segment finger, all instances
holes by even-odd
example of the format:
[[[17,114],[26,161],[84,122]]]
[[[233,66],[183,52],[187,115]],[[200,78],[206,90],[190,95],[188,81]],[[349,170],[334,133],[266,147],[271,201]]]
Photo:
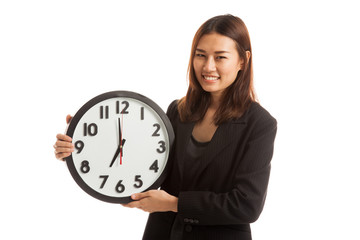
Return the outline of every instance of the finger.
[[[138,201],[134,201],[132,202],[131,202],[127,204],[121,204],[125,207],[132,208],[140,208],[140,202]]]
[[[71,153],[75,150],[71,148],[66,148],[56,147],[55,149],[55,153]]]
[[[66,123],[69,124],[72,118],[72,116],[71,115],[67,115],[66,118]]]
[[[70,142],[60,141],[56,141],[54,145],[54,147],[55,149],[59,147],[66,148],[74,148],[74,144]]]
[[[60,160],[63,160],[64,162],[64,158],[65,158],[71,155],[71,153],[55,153],[55,157]]]
[[[69,142],[72,142],[72,138],[64,134],[57,134],[56,137],[58,140]]]
[[[123,207],[132,208],[134,207],[131,205],[128,204],[130,203],[126,204],[121,204]]]

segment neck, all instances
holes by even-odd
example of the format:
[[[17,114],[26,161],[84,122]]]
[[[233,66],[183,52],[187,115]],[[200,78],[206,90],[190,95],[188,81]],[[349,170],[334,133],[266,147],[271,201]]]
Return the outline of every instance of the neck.
[[[213,93],[211,95],[211,99],[210,108],[214,109],[218,109],[220,105],[221,94],[217,94]]]

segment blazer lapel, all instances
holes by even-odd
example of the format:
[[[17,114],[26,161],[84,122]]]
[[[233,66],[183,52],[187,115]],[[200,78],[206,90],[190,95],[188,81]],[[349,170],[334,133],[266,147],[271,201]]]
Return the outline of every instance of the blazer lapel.
[[[196,122],[182,123],[179,122],[177,125],[177,131],[176,139],[177,137],[176,144],[176,156],[178,168],[180,176],[180,180],[182,183],[183,177],[184,168],[184,164],[186,153],[186,148],[190,140],[191,136],[195,123]]]

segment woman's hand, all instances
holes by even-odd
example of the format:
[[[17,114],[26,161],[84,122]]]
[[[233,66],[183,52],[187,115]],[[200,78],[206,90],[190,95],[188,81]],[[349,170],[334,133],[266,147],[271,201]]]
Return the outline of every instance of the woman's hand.
[[[152,213],[155,212],[165,212],[170,211],[177,212],[178,198],[174,196],[173,196],[162,190],[151,190],[146,192],[134,194],[131,197],[134,201],[127,204],[121,204],[125,207],[134,208],[138,208],[146,212]]]
[[[72,138],[64,134],[57,134],[56,139],[57,137],[57,140],[54,145],[55,153],[55,157],[60,160],[64,160],[62,159],[65,158],[71,155],[71,154],[74,150],[74,146],[72,143]],[[72,118],[70,115],[67,115],[66,120],[67,124],[69,124]]]

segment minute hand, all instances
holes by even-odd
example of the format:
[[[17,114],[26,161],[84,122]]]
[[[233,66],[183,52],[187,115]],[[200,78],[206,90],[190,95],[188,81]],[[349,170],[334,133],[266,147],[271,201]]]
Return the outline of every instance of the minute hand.
[[[122,165],[122,157],[123,153],[122,146],[123,146],[122,142],[122,138],[121,123],[120,118],[118,118],[118,122],[119,134],[119,140],[120,156],[120,165]]]
[[[118,122],[119,136],[119,144],[115,154],[114,155],[110,165],[110,167],[112,167],[119,154],[120,154],[120,159],[122,156],[122,147],[123,147],[126,140],[124,139],[122,139],[121,126],[120,122],[120,118],[118,118]]]

